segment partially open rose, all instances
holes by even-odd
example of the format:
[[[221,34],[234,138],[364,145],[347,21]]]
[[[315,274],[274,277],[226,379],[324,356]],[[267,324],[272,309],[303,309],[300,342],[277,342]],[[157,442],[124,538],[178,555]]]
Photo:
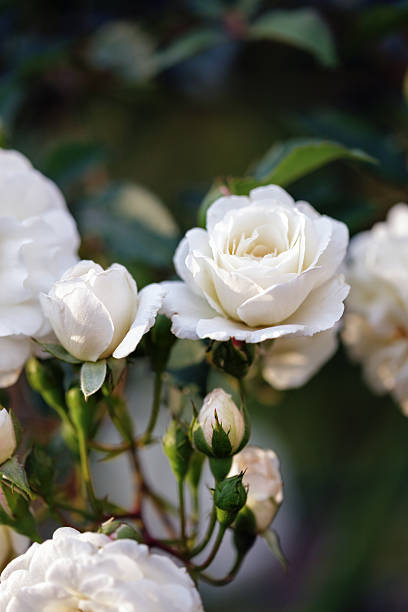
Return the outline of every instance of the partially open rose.
[[[164,301],[164,311],[172,320],[174,334],[181,338],[207,338],[224,341],[232,337],[252,343],[289,335],[309,336],[334,326],[343,313],[343,302],[349,289],[338,269],[344,257],[348,242],[348,231],[344,224],[317,212],[306,202],[295,202],[288,193],[276,185],[254,189],[248,197],[231,196],[218,199],[207,211],[207,230],[197,228],[190,230],[180,244],[175,255],[175,267],[183,282],[173,281],[164,284],[167,294]]]

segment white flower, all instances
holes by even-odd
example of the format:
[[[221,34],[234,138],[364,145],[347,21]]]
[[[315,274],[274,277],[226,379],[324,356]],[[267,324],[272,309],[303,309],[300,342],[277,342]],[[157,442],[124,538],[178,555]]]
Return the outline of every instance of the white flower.
[[[40,307],[38,296],[41,291],[47,291],[55,280],[70,266],[75,262],[79,239],[75,224],[66,207],[62,194],[54,184],[34,169],[24,156],[14,151],[0,150],[0,190],[1,194],[0,215],[0,280],[2,289],[0,295],[0,387],[9,386],[16,381],[25,362],[33,350],[30,337],[43,337],[50,331]]]
[[[6,409],[0,407],[0,465],[9,459],[13,454],[16,448],[16,439],[15,432],[11,416]]]
[[[347,305],[344,326],[343,339],[348,347],[353,358],[362,362],[366,379],[374,391],[381,393],[389,391],[401,406],[403,411],[408,415],[408,205],[399,203],[391,209],[385,222],[376,224],[370,231],[364,232],[354,237],[351,242],[348,266],[348,279],[351,285],[351,290]]]
[[[311,336],[297,337],[286,337],[275,340],[271,346],[266,348],[264,352],[262,374],[264,378],[270,385],[279,390],[301,387],[331,358],[337,349],[338,344],[336,335],[337,325],[330,329]]]
[[[166,294],[163,310],[173,321],[173,333],[180,338],[209,338],[221,341],[234,337],[238,340],[254,343],[289,335],[304,335],[309,336],[332,327],[343,313],[343,302],[348,292],[348,287],[338,269],[344,257],[348,241],[348,232],[345,225],[329,217],[320,215],[306,202],[295,203],[288,193],[276,185],[254,189],[248,197],[229,196],[217,200],[207,211],[207,230],[196,228],[188,232],[176,251],[174,262],[177,272],[184,282],[165,282]]]
[[[147,547],[132,540],[121,540],[113,541],[107,536],[89,532],[81,534],[70,528],[61,528],[55,532],[52,540],[33,544],[27,552],[10,563],[2,572],[0,586],[0,612],[72,612],[77,609],[86,612],[196,612],[203,610],[199,595],[186,571],[178,567],[169,558],[150,553]]]
[[[244,472],[243,484],[248,486],[247,507],[253,512],[255,519],[258,533],[263,533],[269,526],[273,520],[283,500],[283,488],[278,458],[274,451],[251,446],[247,446],[241,452],[234,456],[229,477]]]
[[[246,426],[244,417],[238,408],[230,395],[220,388],[216,388],[206,396],[195,423],[193,435],[196,448],[204,453],[218,457],[225,457],[235,453],[243,445],[246,435]]]
[[[163,290],[159,284],[151,284],[138,293],[135,281],[125,267],[115,263],[106,270],[92,261],[81,261],[70,269],[52,287],[48,294],[41,294],[41,303],[45,314],[48,318],[57,337],[65,349],[74,356],[84,361],[95,361],[111,356],[118,358],[124,358],[135,349],[142,337],[154,324],[157,313],[162,304]]]
[[[8,526],[0,525],[0,572],[5,566],[5,565],[15,557],[22,554],[28,548],[29,542],[28,538],[16,532]]]

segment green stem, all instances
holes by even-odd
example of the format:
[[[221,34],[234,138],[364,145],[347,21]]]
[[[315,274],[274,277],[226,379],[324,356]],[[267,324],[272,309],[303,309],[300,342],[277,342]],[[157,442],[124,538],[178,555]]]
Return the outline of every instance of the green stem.
[[[90,505],[95,513],[99,514],[98,502],[94,491],[90,469],[88,457],[87,441],[83,430],[80,426],[77,429],[78,438],[78,442],[80,457],[80,461],[82,476],[84,481],[87,494]]]
[[[184,490],[184,480],[179,479],[178,483],[179,503],[180,525],[180,531],[182,546],[184,550],[186,547],[186,532],[185,513]]]
[[[151,440],[152,434],[156,425],[160,409],[161,398],[163,382],[162,371],[155,372],[154,390],[152,408],[151,412],[150,419],[145,432],[142,436],[139,442],[139,445],[147,444]]]
[[[210,540],[212,536],[216,523],[216,511],[214,505],[213,507],[209,524],[205,535],[201,543],[194,548],[190,553],[190,557],[193,557],[197,555],[206,547]]]
[[[235,562],[229,573],[225,577],[220,579],[214,578],[205,574],[200,574],[200,579],[214,586],[223,586],[228,584],[235,578],[241,567],[243,561],[246,555],[238,554],[236,558]]]
[[[195,567],[194,570],[196,572],[200,572],[205,569],[211,564],[215,557],[220,547],[225,533],[227,528],[225,525],[220,524],[218,533],[212,549],[209,555],[205,561],[200,565]]]

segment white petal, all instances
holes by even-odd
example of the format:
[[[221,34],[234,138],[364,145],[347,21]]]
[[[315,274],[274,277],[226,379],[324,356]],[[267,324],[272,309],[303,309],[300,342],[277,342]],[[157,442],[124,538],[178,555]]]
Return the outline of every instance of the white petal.
[[[119,359],[125,357],[135,350],[144,334],[152,328],[155,322],[157,314],[162,305],[164,294],[164,288],[158,284],[151,284],[142,289],[138,296],[138,306],[136,316],[129,331],[113,353],[113,357]]]
[[[0,337],[0,388],[2,388],[10,386],[16,382],[23,367],[31,352],[31,346],[29,338],[23,336],[19,337]]]
[[[265,355],[262,373],[265,380],[275,388],[280,390],[299,387],[305,384],[335,352],[338,344],[335,331],[331,329],[311,336],[281,338],[276,340]]]
[[[61,343],[68,352],[79,359],[86,361],[96,361],[109,345],[112,339],[114,330],[111,318],[105,307],[86,286],[79,285],[66,295],[63,302],[42,293],[40,299],[44,313],[50,320],[54,331]]]
[[[238,314],[241,320],[251,327],[275,325],[288,319],[302,304],[313,289],[320,277],[320,270],[315,268],[306,271],[285,283],[279,284],[245,301],[238,309]]]
[[[200,319],[218,315],[208,304],[204,299],[194,294],[185,283],[177,281],[170,281],[161,284],[165,291],[162,310],[172,321],[172,333],[181,338],[196,340],[199,338],[196,329]]]
[[[277,203],[285,205],[290,207],[294,206],[294,201],[288,192],[281,187],[277,185],[271,185],[258,187],[250,191],[250,198],[252,202],[264,201],[266,200],[271,202],[271,204],[276,205]]]
[[[217,223],[222,220],[227,212],[241,208],[249,205],[250,201],[248,197],[244,196],[227,196],[218,199],[207,209],[207,221],[206,225],[210,234]]]
[[[289,335],[309,336],[332,327],[342,316],[344,309],[343,302],[349,291],[349,286],[345,283],[343,275],[338,275],[317,289],[313,291],[298,310],[282,324],[263,328],[252,328],[228,319],[217,317],[210,319],[201,319],[196,327],[197,335],[201,338],[210,338],[215,340],[224,341],[233,338],[251,343],[256,343]]]

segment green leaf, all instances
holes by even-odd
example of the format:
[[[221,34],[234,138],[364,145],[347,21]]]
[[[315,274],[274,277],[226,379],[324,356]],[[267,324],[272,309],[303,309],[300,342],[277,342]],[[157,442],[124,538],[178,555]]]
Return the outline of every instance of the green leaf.
[[[47,352],[58,359],[67,363],[73,364],[77,364],[82,363],[81,361],[70,354],[65,348],[58,344],[44,344],[37,341],[38,344]]]
[[[0,476],[12,485],[12,487],[17,487],[20,491],[24,492],[27,496],[32,497],[32,495],[24,468],[18,461],[15,456],[0,466]]]
[[[282,550],[279,537],[277,533],[272,529],[265,531],[262,535],[267,543],[270,549],[274,555],[279,561],[283,567],[286,573],[288,571],[288,567],[287,560]]]
[[[11,517],[5,512],[0,515],[0,521],[10,526],[19,533],[27,536],[32,540],[40,541],[39,540],[36,523],[34,518],[30,510],[29,501],[14,489],[2,482],[1,485],[1,489],[11,514]]]
[[[269,39],[279,41],[297,47],[314,55],[319,62],[326,66],[333,67],[338,63],[333,39],[329,28],[313,8],[301,8],[294,10],[274,10],[266,13],[257,19],[249,29],[250,37],[256,39]]]
[[[318,139],[293,139],[274,145],[256,165],[253,171],[253,176],[229,180],[229,186],[232,192],[237,195],[247,195],[250,190],[258,186],[274,183],[282,186],[286,186],[313,171],[333,161],[342,159],[372,163],[377,163],[375,159],[359,149],[350,149],[337,142]]]
[[[225,40],[225,36],[219,31],[208,28],[201,28],[189,32],[183,36],[179,37],[166,48],[156,54],[156,60],[160,69],[167,69],[204,51],[219,44]]]
[[[106,360],[101,360],[96,362],[86,362],[82,364],[80,376],[81,384],[81,389],[86,399],[98,391],[102,386],[105,380],[107,371],[107,365]]]

